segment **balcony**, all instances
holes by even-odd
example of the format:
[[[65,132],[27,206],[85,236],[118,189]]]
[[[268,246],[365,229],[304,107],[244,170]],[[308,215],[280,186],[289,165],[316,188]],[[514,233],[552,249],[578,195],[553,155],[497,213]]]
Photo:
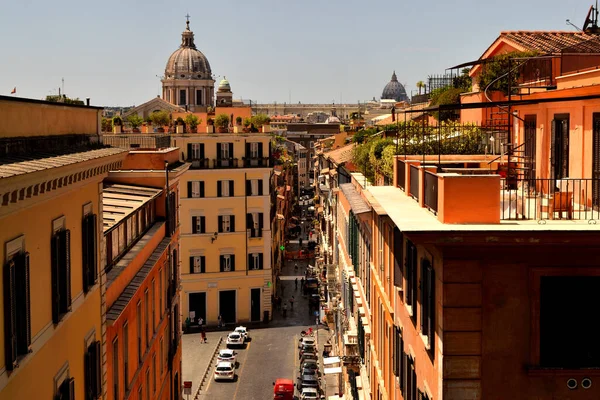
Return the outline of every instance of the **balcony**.
[[[397,158],[396,174],[403,172],[405,177],[395,177],[396,186],[402,190],[421,207],[431,212],[441,222],[447,224],[498,224],[504,221],[530,221],[565,220],[590,222],[600,219],[600,178],[567,178],[563,179],[517,178],[506,179],[494,170],[483,171],[479,168],[446,168],[425,164],[415,160],[402,160]],[[461,173],[445,171],[460,171]]]
[[[249,238],[262,238],[263,236],[262,232],[262,228],[249,228],[250,229],[247,229]]]
[[[267,157],[244,157],[243,160],[244,167],[249,168],[264,168],[269,167],[269,158]]]
[[[238,166],[238,159],[236,158],[219,158],[217,159],[213,159],[213,168],[217,169],[222,168],[237,168]]]
[[[210,168],[210,161],[208,158],[196,159],[191,158],[185,161],[192,163],[190,169],[206,169]]]

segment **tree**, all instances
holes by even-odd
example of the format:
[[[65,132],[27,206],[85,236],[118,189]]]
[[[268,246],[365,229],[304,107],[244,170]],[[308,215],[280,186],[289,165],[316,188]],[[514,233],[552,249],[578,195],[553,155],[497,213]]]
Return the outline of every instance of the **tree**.
[[[137,129],[143,122],[143,118],[137,114],[130,114],[132,115],[128,116],[127,121],[131,126],[133,129]]]
[[[162,127],[169,125],[170,121],[170,117],[168,112],[163,110],[164,111],[155,111],[151,113],[149,117],[152,122],[155,126]]]
[[[485,91],[489,85],[489,90],[497,90],[502,92],[507,96],[509,92],[509,85],[513,94],[517,93],[518,80],[520,72],[519,66],[528,61],[520,60],[510,60],[514,58],[534,57],[538,53],[532,52],[510,52],[495,57],[483,64],[478,79],[479,86],[481,91]]]
[[[78,105],[85,105],[84,101],[83,101],[78,98],[71,99],[65,95],[48,95],[45,100],[50,102],[54,102],[67,104]]]
[[[229,121],[229,116],[225,114],[220,114],[215,117],[215,125],[219,128],[223,129],[227,129],[229,125],[230,119]]]
[[[195,115],[193,114],[187,114],[184,120],[186,124],[189,128],[191,131],[196,130],[198,125],[203,121]]]
[[[416,86],[418,90],[418,94],[421,95],[421,91],[423,88],[424,90],[426,86],[424,82],[422,81],[418,81],[416,84]]]

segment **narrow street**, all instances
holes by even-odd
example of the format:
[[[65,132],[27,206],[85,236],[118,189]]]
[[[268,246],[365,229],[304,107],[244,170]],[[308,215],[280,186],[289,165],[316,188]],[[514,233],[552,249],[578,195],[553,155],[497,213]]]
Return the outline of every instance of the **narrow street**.
[[[282,311],[275,311],[272,320],[267,328],[249,330],[251,341],[243,348],[237,350],[239,363],[236,373],[236,380],[232,382],[215,382],[211,377],[202,393],[201,398],[213,400],[260,399],[268,399],[273,397],[273,383],[278,378],[287,378],[296,381],[299,364],[297,345],[300,337],[300,332],[311,326],[315,329],[315,318],[309,314],[308,299],[302,296],[300,281],[308,264],[308,261],[298,261],[298,273],[294,268],[294,261],[287,261],[283,269],[280,282],[282,297],[288,307],[287,316],[283,318]],[[293,296],[295,300],[293,311],[290,307],[289,299]],[[291,243],[288,250],[296,250],[299,245]],[[296,290],[295,281],[298,277],[298,287]],[[222,348],[226,347],[224,339]],[[227,332],[223,332],[224,338]]]

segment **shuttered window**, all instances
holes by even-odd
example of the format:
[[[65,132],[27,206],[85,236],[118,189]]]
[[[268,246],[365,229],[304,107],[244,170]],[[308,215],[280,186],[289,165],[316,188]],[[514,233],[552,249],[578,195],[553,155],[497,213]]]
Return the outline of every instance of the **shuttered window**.
[[[30,290],[30,282],[29,253],[19,252],[12,257],[6,264],[4,268],[3,284],[4,294],[4,320],[5,362],[7,370],[12,371],[17,365],[17,360],[19,356],[28,354],[31,343]]]
[[[416,306],[417,286],[417,250],[415,245],[410,241],[406,241],[406,257],[405,261],[406,265],[406,282],[405,303],[409,306],[414,307]],[[413,319],[417,317],[414,308],[412,314]]]
[[[57,393],[54,400],[75,400],[75,383],[74,378],[66,378],[61,384],[58,388]]]
[[[87,214],[82,221],[82,246],[83,290],[86,294],[88,292],[89,288],[95,285],[97,281],[97,223],[97,216],[94,214]]]
[[[205,268],[206,264],[205,260],[205,256],[194,256],[190,257],[190,273],[194,274],[195,273],[206,273]]]
[[[248,269],[251,270],[262,270],[263,268],[263,254],[261,253],[251,253],[253,254],[248,254]]]
[[[205,185],[204,181],[189,181],[187,185],[188,191],[188,193],[187,197],[190,198],[204,198],[205,196]]]
[[[217,181],[217,197],[233,197],[235,196],[234,191],[234,181],[232,180],[221,180]]]
[[[260,179],[252,179],[246,181],[246,195],[249,196],[262,196],[263,194],[263,181]]]
[[[220,272],[230,272],[235,271],[235,256],[233,255],[221,255],[220,258]]]
[[[71,303],[71,290],[70,235],[70,230],[61,229],[52,236],[51,245],[52,291],[52,297],[51,302],[53,322],[57,324],[66,313],[70,311]]]
[[[421,334],[428,338],[428,345],[430,350],[433,349],[435,329],[435,272],[430,261],[426,259],[423,259],[421,267]]]
[[[258,237],[262,237],[262,232],[264,221],[263,213],[247,213],[247,225],[246,227],[249,232],[249,237],[254,238]]]
[[[218,225],[219,233],[235,232],[235,216],[233,215],[221,215],[223,216],[218,216]]]
[[[205,216],[193,216],[192,219],[192,233],[195,234],[202,234],[206,232]]]
[[[85,400],[94,400],[100,398],[102,389],[101,366],[101,359],[102,357],[100,341],[95,341],[90,344],[84,356],[85,378]],[[127,375],[125,375],[126,383],[127,386]],[[127,363],[125,360],[125,368],[127,367]]]

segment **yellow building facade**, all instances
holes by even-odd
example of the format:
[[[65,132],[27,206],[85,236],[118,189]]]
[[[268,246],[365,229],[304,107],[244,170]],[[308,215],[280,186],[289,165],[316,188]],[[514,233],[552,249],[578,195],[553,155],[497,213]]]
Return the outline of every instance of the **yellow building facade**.
[[[179,148],[184,160],[191,163],[190,169],[182,176],[180,186],[180,232],[182,291],[182,311],[184,320],[188,318],[190,325],[196,325],[201,317],[206,324],[216,324],[220,314],[225,323],[256,321],[270,318],[272,285],[271,248],[271,214],[270,183],[272,171],[269,158],[271,151],[270,136],[261,133],[251,134],[227,134],[176,135],[172,139],[172,145]]]
[[[73,106],[0,96],[0,120],[7,121],[12,109],[41,118],[26,118],[27,124],[16,129],[3,125],[0,130],[0,139],[3,149],[0,153],[0,253],[4,270],[0,277],[1,302],[0,357],[0,399],[71,398],[86,398],[86,392],[94,398],[100,398],[102,389],[102,334],[100,278],[102,226],[98,219],[102,214],[102,181],[109,170],[119,168],[126,154],[123,149],[97,147],[99,108]],[[65,115],[73,118],[58,118]],[[47,130],[50,125],[54,132]]]

